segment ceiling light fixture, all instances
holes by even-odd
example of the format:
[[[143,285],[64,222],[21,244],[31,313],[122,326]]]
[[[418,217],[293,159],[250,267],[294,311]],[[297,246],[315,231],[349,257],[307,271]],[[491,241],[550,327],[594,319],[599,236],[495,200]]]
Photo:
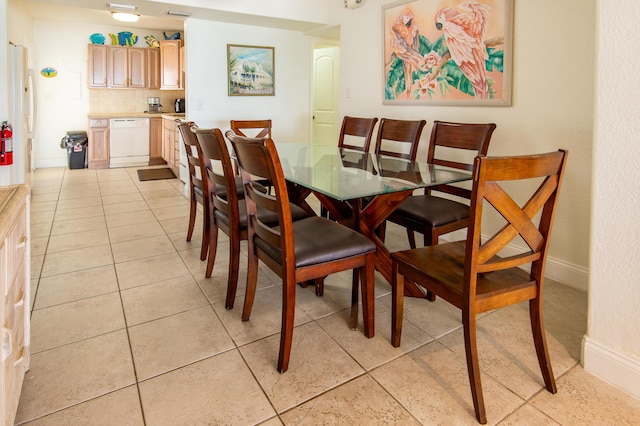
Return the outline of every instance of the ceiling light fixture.
[[[192,14],[188,12],[176,11],[169,10],[167,13],[167,15],[185,17],[190,17],[191,15]]]
[[[122,12],[112,12],[112,17],[116,20],[124,22],[137,22],[140,16],[141,15]]]
[[[137,8],[137,6],[133,5],[124,4],[112,3],[107,3],[107,5],[109,8],[116,9],[127,10],[131,11],[135,11]]]

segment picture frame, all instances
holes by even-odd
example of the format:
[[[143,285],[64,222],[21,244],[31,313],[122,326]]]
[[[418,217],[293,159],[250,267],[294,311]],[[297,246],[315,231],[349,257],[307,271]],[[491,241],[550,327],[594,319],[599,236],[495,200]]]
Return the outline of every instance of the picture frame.
[[[511,106],[512,91],[513,0],[404,0],[383,6],[382,16],[383,34],[383,105],[396,105]],[[476,65],[484,61],[484,66]]]
[[[227,45],[228,96],[275,96],[275,64],[274,60],[275,52],[275,47],[228,44]]]

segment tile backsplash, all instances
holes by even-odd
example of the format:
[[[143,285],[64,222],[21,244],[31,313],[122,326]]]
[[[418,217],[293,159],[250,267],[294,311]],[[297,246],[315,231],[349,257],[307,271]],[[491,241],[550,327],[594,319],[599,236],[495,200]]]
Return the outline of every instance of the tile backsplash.
[[[148,108],[148,97],[160,97],[160,102],[162,106],[161,111],[171,113],[175,112],[175,98],[184,98],[184,90],[169,91],[165,90],[131,89],[89,89],[89,112],[93,114],[95,113],[126,112],[145,112]]]

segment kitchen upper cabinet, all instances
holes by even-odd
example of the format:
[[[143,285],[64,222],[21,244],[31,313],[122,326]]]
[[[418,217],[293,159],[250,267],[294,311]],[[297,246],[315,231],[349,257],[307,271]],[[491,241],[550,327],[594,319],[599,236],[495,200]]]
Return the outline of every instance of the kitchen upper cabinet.
[[[118,46],[97,45],[89,44],[89,88],[146,88],[151,81],[148,72],[148,51],[153,49]],[[158,68],[159,58],[156,57],[154,62],[156,77],[154,82],[155,86],[150,88],[159,88],[159,73]]]
[[[89,120],[88,151],[88,168],[92,169],[99,168],[109,168],[109,163],[110,159],[109,152],[109,118],[94,118]]]
[[[146,88],[146,58],[147,54],[146,49],[120,46],[110,46],[109,51],[109,73],[111,77],[109,87],[114,88]]]
[[[164,40],[160,42],[160,58],[161,64],[160,68],[161,76],[161,89],[172,90],[183,89],[183,76],[181,58],[181,54],[182,40]]]
[[[147,54],[147,89],[160,89],[160,49],[154,48],[146,48]]]
[[[107,56],[108,46],[104,45],[98,45],[90,44],[88,53],[89,71],[88,75],[89,77],[89,87],[94,88],[106,88],[108,83],[107,78]]]

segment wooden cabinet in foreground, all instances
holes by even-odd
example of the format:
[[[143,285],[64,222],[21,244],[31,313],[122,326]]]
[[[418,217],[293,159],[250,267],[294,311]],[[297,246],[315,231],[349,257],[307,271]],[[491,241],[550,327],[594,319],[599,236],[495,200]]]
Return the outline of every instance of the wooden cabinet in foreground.
[[[88,168],[92,169],[103,168],[109,168],[109,118],[93,118],[89,120],[88,149]]]
[[[30,352],[29,330],[30,306],[30,253],[29,212],[30,196],[26,185],[0,186],[0,318],[2,322],[1,335],[2,340],[1,353],[2,366],[0,372],[0,425],[13,425],[19,401],[25,373],[29,368]]]

